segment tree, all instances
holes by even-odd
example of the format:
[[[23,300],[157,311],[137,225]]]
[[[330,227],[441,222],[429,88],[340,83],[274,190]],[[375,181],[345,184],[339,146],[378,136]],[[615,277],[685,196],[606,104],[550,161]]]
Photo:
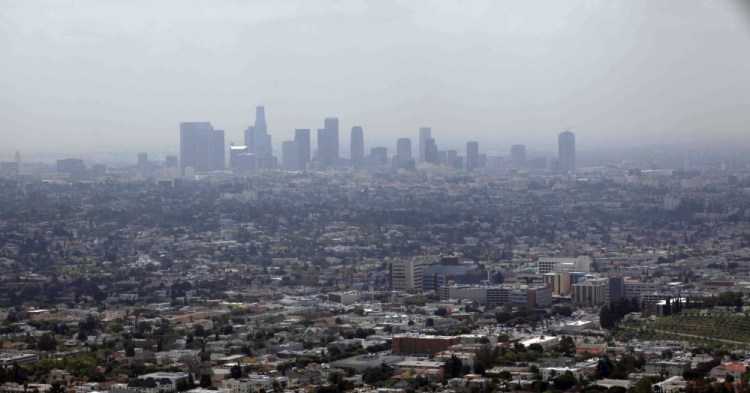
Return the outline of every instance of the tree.
[[[54,336],[50,333],[46,333],[40,336],[39,340],[37,344],[37,348],[42,351],[54,351],[57,347],[57,343]]]
[[[463,365],[462,361],[454,354],[445,362],[444,367],[444,375],[448,378],[456,378],[461,376],[461,372]]]
[[[208,388],[213,385],[212,384],[211,378],[209,374],[202,374],[200,378],[199,386],[202,388]]]
[[[554,387],[563,391],[566,391],[576,385],[578,382],[576,378],[570,371],[566,371],[565,373],[556,377],[552,380]]]
[[[242,370],[239,364],[234,364],[230,369],[230,378],[234,379],[238,379],[242,377]]]
[[[571,316],[573,312],[572,308],[568,306],[563,306],[557,305],[559,306],[555,306],[550,310],[550,314],[554,315],[558,315],[562,316],[567,317]]]
[[[595,378],[598,379],[608,378],[612,373],[615,367],[609,357],[605,356],[598,361],[596,369]]]
[[[495,317],[498,324],[504,324],[508,322],[512,319],[513,319],[513,316],[510,312],[506,311],[498,311],[500,312],[496,312]]]
[[[52,382],[51,386],[47,391],[47,393],[65,393],[66,389],[61,384],[59,381],[56,381]]]
[[[364,370],[362,378],[364,383],[373,384],[380,382],[387,381],[393,374],[391,367],[387,366],[383,361],[379,367],[369,367]]]
[[[609,305],[604,306],[600,311],[600,324],[603,328],[610,329],[614,327],[622,320],[624,316],[632,312],[636,312],[640,311],[640,304],[636,298],[629,300],[622,298],[620,299],[611,301]]]
[[[129,341],[124,344],[125,356],[128,357],[134,357],[135,355],[135,350],[134,346],[132,342]]]
[[[653,391],[652,385],[655,383],[660,381],[662,379],[659,377],[643,377],[634,385],[636,386],[631,387],[630,392],[635,393],[652,393]]]
[[[495,360],[498,355],[497,351],[493,349],[490,345],[483,345],[475,352],[475,359],[483,364],[486,368],[492,368],[495,364]]]
[[[534,343],[529,345],[528,349],[535,352],[540,353],[540,354],[544,352],[544,349],[542,345],[538,343]]]
[[[566,356],[571,357],[575,355],[576,348],[575,347],[575,343],[570,336],[563,336],[555,347],[556,351]]]
[[[530,367],[529,365],[529,371],[533,376],[534,379],[538,379],[541,380],[542,378],[542,376],[540,370],[538,366],[534,364],[533,363]]]
[[[475,361],[474,365],[473,370],[472,370],[474,374],[484,375],[486,371],[486,367],[484,365],[481,361]]]

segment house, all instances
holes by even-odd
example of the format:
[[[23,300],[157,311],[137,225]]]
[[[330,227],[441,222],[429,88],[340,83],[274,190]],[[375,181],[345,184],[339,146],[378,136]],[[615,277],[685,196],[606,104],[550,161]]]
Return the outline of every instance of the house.
[[[736,378],[740,378],[742,374],[748,370],[748,366],[744,363],[740,362],[729,362],[717,366],[710,370],[710,376],[714,378],[721,379],[725,378],[728,374]]]

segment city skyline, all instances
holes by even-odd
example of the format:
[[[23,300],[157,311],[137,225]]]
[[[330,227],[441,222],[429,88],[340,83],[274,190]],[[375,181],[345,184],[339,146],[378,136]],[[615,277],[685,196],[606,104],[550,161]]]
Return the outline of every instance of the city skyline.
[[[548,393],[750,393],[750,79],[746,77],[750,53],[750,0],[534,0],[252,0],[0,0],[0,266],[1,393]]]
[[[252,119],[252,103],[263,103],[274,110],[267,118],[270,133],[277,142],[297,127],[317,129],[321,114],[339,117],[342,131],[361,124],[375,140],[391,141],[411,130],[430,123],[438,135],[467,134],[488,148],[494,143],[538,145],[554,150],[548,135],[569,126],[585,141],[583,149],[646,143],[727,144],[747,146],[747,93],[750,83],[743,75],[750,54],[735,49],[750,45],[745,9],[740,2],[548,2],[543,6],[514,1],[501,4],[447,1],[438,6],[424,4],[296,2],[216,5],[212,14],[204,15],[199,7],[184,7],[178,12],[166,1],[104,7],[93,1],[76,2],[63,10],[44,1],[10,2],[0,5],[0,50],[7,54],[0,66],[0,115],[5,121],[0,154],[8,160],[17,149],[29,155],[107,150],[138,151],[149,145],[154,151],[174,149],[173,125],[181,121],[211,121],[226,132],[226,140],[242,144],[241,133]],[[275,37],[269,41],[254,39],[259,35]],[[349,146],[344,132],[342,146]]]

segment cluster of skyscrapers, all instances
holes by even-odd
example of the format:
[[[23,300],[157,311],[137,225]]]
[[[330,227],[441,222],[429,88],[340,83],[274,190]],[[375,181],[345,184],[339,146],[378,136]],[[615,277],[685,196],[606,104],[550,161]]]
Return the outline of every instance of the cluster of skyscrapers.
[[[364,129],[360,126],[353,126],[351,130],[350,159],[341,158],[339,142],[339,119],[331,117],[324,119],[323,128],[318,128],[316,150],[312,150],[310,129],[295,129],[293,140],[283,141],[281,145],[281,164],[273,154],[272,138],[268,131],[264,107],[257,106],[255,124],[244,130],[244,144],[229,146],[229,169],[240,173],[263,169],[306,170],[326,170],[342,168],[368,168],[394,170],[415,170],[417,162],[445,166],[469,172],[488,167],[487,156],[479,153],[479,143],[473,140],[466,143],[465,155],[460,155],[457,150],[439,150],[430,127],[419,128],[419,154],[416,160],[412,155],[412,142],[410,138],[399,138],[396,142],[396,154],[389,158],[387,147],[371,147],[369,155],[365,155]],[[209,122],[189,122],[180,124],[180,166],[184,174],[225,170],[225,151],[224,130],[215,130]],[[575,171],[575,135],[567,130],[559,135],[559,159],[553,166],[554,170],[564,173]],[[527,164],[525,145],[513,145],[511,149],[511,163],[519,166]]]

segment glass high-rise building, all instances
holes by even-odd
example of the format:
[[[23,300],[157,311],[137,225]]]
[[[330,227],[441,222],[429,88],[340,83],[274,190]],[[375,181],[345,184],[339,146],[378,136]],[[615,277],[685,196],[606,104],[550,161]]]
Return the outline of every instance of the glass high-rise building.
[[[565,173],[576,171],[576,159],[575,138],[575,134],[568,130],[567,130],[559,134],[558,141],[558,168],[560,172]]]
[[[299,161],[300,169],[304,170],[309,162],[310,162],[311,154],[310,129],[295,129],[295,140],[298,144],[299,154]]]
[[[338,118],[326,118],[324,121],[324,128],[318,130],[318,164],[319,168],[324,170],[334,167],[338,164],[339,154],[339,129]]]
[[[523,164],[526,160],[526,146],[521,144],[511,145],[511,162],[515,164]]]
[[[299,147],[299,143],[296,141],[284,141],[282,144],[282,157],[283,169],[291,171],[296,171],[301,169],[300,160]]]
[[[433,138],[427,138],[424,143],[425,148],[424,155],[424,162],[436,164],[439,163],[439,154],[435,139]],[[420,148],[421,150],[421,145]]]
[[[225,166],[224,130],[215,130],[210,122],[184,122],[180,124],[180,166],[183,172],[187,167],[191,167],[197,172],[207,172],[217,170],[223,170]]]
[[[361,126],[355,126],[351,128],[350,151],[351,165],[355,168],[362,168],[364,165],[365,156],[364,155],[365,151],[363,130]]]
[[[428,153],[427,152],[428,148],[427,147],[428,145],[427,140],[432,138],[431,133],[431,127],[421,127],[419,130],[419,162],[430,162],[427,158]]]
[[[259,106],[255,108],[255,124],[245,129],[245,146],[247,146],[251,153],[256,155],[260,159],[261,157],[270,162],[270,157],[273,156],[273,150],[271,144],[271,136],[268,132],[268,127],[266,123],[266,111],[264,107]]]
[[[408,159],[412,158],[412,153],[411,138],[399,138],[397,141],[397,149],[396,154],[399,159]]]
[[[470,172],[478,168],[479,168],[479,147],[478,142],[474,141],[469,141],[466,145],[466,168],[467,172]]]

